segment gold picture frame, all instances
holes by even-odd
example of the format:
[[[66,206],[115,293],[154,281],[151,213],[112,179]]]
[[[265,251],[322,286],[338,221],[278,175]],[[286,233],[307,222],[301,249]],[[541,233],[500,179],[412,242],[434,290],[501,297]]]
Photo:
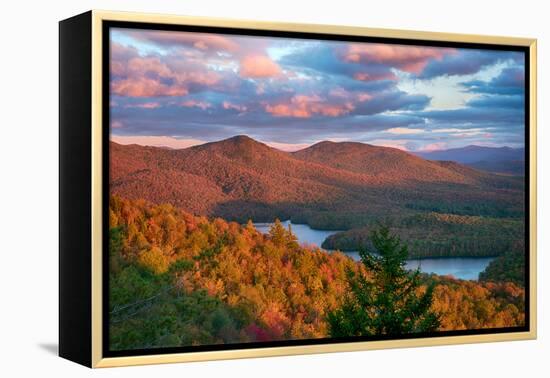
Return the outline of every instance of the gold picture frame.
[[[66,203],[61,202],[60,256],[60,355],[91,367],[106,367],[260,357],[412,347],[535,339],[537,334],[536,247],[536,200],[537,196],[536,141],[536,84],[536,56],[537,44],[536,39],[384,29],[344,26],[264,22],[153,14],[102,11],[94,10],[60,23],[60,82],[61,92],[74,88],[74,80],[81,81],[79,89],[85,94],[89,92],[88,103],[76,95],[61,95],[60,99],[61,157],[60,155],[62,197],[66,194]],[[102,285],[104,270],[103,213],[105,166],[103,159],[104,81],[105,67],[102,54],[105,48],[104,23],[109,21],[231,28],[280,32],[316,33],[340,36],[357,36],[391,38],[413,40],[527,47],[529,56],[528,76],[529,86],[529,177],[529,217],[526,221],[529,226],[529,274],[528,297],[529,331],[516,332],[354,342],[245,349],[112,357],[103,357],[103,296],[106,290]],[[70,121],[89,121],[89,126],[78,125],[83,131],[78,135],[89,148],[81,153],[89,153],[89,167],[71,167],[68,162],[70,150],[64,150],[64,137]],[[64,69],[69,70],[67,60],[73,59],[79,48],[90,49],[79,59],[88,60],[89,76],[82,81],[78,72],[71,76]],[[69,204],[88,194],[85,228],[71,222]],[[89,186],[87,193],[70,193],[70,189],[64,189],[65,179],[79,168],[89,180],[82,183]],[[68,232],[84,233],[89,244],[79,245],[77,240],[64,241]],[[70,115],[68,108],[76,106],[73,101],[80,101],[84,113]],[[80,302],[73,297],[72,287],[86,292]],[[83,251],[85,258],[78,260],[69,254]],[[76,351],[78,340],[84,340],[85,348]],[[79,31],[84,35],[85,47],[77,39]],[[73,320],[82,314],[77,311],[90,313],[85,319]],[[74,281],[89,279],[89,287]]]

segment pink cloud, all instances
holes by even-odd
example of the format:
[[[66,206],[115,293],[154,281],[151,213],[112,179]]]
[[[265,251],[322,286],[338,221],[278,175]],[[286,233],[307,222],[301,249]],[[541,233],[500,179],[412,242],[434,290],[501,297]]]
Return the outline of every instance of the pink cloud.
[[[344,60],[355,63],[370,63],[387,64],[406,72],[419,74],[431,59],[441,60],[447,54],[454,53],[455,49],[443,48],[414,46],[379,44],[352,44],[348,45],[347,50],[344,55]],[[357,74],[356,79],[361,80],[369,79],[368,74],[361,76],[363,74]]]
[[[247,55],[241,60],[239,73],[241,77],[250,78],[267,78],[279,76],[281,73],[281,69],[277,63],[276,63],[267,56],[263,55]]]
[[[110,71],[112,75],[116,75],[118,76],[123,75],[125,71],[125,67],[123,62],[111,60],[110,65]]]
[[[123,145],[136,144],[144,146],[163,147],[167,147],[177,149],[187,148],[192,146],[199,145],[205,143],[204,141],[195,139],[179,139],[167,136],[115,136],[110,137],[112,141]]]
[[[363,102],[371,100],[373,97],[372,95],[366,92],[349,91],[341,87],[337,87],[329,90],[329,96],[342,100],[345,100],[357,102]]]
[[[346,102],[341,104],[332,104],[316,95],[309,96],[303,95],[295,95],[286,103],[281,103],[273,105],[267,104],[265,106],[265,110],[275,116],[282,116],[300,118],[308,118],[314,115],[320,115],[332,117],[340,116],[349,113],[354,109],[354,105],[350,102]]]
[[[139,55],[137,51],[134,47],[123,46],[123,45],[117,43],[111,42],[110,49],[111,60],[110,61],[110,71],[111,75],[120,76],[125,74],[127,62],[131,59]]]
[[[243,105],[234,104],[230,102],[226,101],[224,101],[222,105],[224,109],[229,110],[235,110],[241,113],[245,112],[247,109],[247,107]]]
[[[354,79],[361,81],[365,81],[367,82],[371,81],[386,80],[395,80],[399,79],[397,77],[393,72],[375,73],[358,72],[353,75]]]
[[[426,152],[436,151],[439,150],[443,150],[447,148],[447,143],[445,142],[436,142],[434,143],[428,144],[419,149],[419,151]]]
[[[132,104],[125,105],[126,108],[136,108],[151,109],[155,109],[160,107],[160,104],[157,102],[146,102],[148,103]]]
[[[294,152],[308,147],[312,145],[309,143],[301,143],[295,144],[289,143],[267,142],[265,142],[265,144],[276,149],[287,152]]]
[[[341,87],[338,87],[334,88],[329,91],[329,95],[334,97],[345,98],[349,98],[350,94],[350,92]]]
[[[195,107],[205,110],[212,107],[213,106],[209,103],[204,101],[188,100],[181,103],[181,106],[188,107]]]
[[[219,74],[213,71],[209,71],[202,67],[190,66],[173,68],[167,63],[162,62],[158,57],[147,56],[147,57],[136,56],[128,59],[127,61],[114,61],[111,65],[111,69],[117,71],[111,73],[116,76],[111,83],[111,89],[114,94],[131,97],[181,96],[189,94],[189,87],[193,85],[208,86],[216,84],[220,79]]]
[[[127,79],[113,82],[111,87],[114,94],[131,97],[143,97],[166,96],[182,96],[188,94],[188,90],[183,87],[172,86],[161,84],[158,80],[143,78],[133,80]]]
[[[411,135],[424,133],[426,131],[423,129],[416,128],[398,127],[394,127],[396,128],[390,128],[385,131],[391,134],[402,135]]]
[[[120,121],[112,121],[111,123],[111,127],[112,129],[116,129],[123,128],[124,126],[124,124]]]
[[[363,102],[371,100],[374,97],[371,94],[364,92],[357,94],[358,100],[359,102]]]

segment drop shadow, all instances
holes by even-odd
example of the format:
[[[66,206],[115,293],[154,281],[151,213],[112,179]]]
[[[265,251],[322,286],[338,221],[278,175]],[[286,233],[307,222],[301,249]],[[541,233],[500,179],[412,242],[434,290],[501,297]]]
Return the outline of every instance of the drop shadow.
[[[49,353],[57,356],[59,352],[59,348],[57,343],[40,343],[39,342],[38,347],[45,351]]]

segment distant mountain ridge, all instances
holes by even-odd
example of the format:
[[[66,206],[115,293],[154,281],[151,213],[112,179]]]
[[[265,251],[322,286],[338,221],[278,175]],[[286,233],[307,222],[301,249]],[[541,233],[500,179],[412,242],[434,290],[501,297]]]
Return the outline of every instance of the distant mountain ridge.
[[[293,153],[280,151],[246,136],[236,136],[231,138],[178,150],[111,143],[110,154],[111,163],[110,178],[111,191],[126,198],[147,200],[156,203],[170,203],[195,214],[221,216],[228,219],[267,221],[277,218],[302,217],[302,221],[337,228],[354,226],[359,217],[367,217],[412,211],[417,203],[463,201],[474,203],[485,203],[502,199],[510,206],[516,206],[517,192],[522,189],[520,182],[480,171],[454,163],[429,161],[397,149],[357,143],[322,142]]]
[[[489,147],[473,145],[469,146],[444,150],[439,150],[427,152],[415,152],[416,155],[428,160],[443,161],[454,161],[478,169],[491,172],[518,175],[524,175],[525,171],[525,148],[497,147]]]

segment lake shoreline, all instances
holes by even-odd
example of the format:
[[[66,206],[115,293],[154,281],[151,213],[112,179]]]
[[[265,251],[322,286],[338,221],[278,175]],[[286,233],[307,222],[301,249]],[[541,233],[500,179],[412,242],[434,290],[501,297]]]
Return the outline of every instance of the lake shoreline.
[[[411,257],[406,260],[407,267],[412,270],[419,268],[424,273],[428,274],[447,275],[451,275],[459,279],[472,280],[478,280],[480,273],[498,256],[423,256],[421,257]],[[329,253],[339,252],[355,261],[360,261],[360,259],[358,251],[329,250],[321,247],[324,240],[330,236],[341,231],[327,231],[314,229],[307,224],[293,224],[290,220],[280,221],[286,227],[291,226],[293,232],[298,239],[299,243],[308,245],[313,245],[323,251]],[[264,234],[268,234],[270,226],[274,223],[265,222],[252,223],[258,231]]]

